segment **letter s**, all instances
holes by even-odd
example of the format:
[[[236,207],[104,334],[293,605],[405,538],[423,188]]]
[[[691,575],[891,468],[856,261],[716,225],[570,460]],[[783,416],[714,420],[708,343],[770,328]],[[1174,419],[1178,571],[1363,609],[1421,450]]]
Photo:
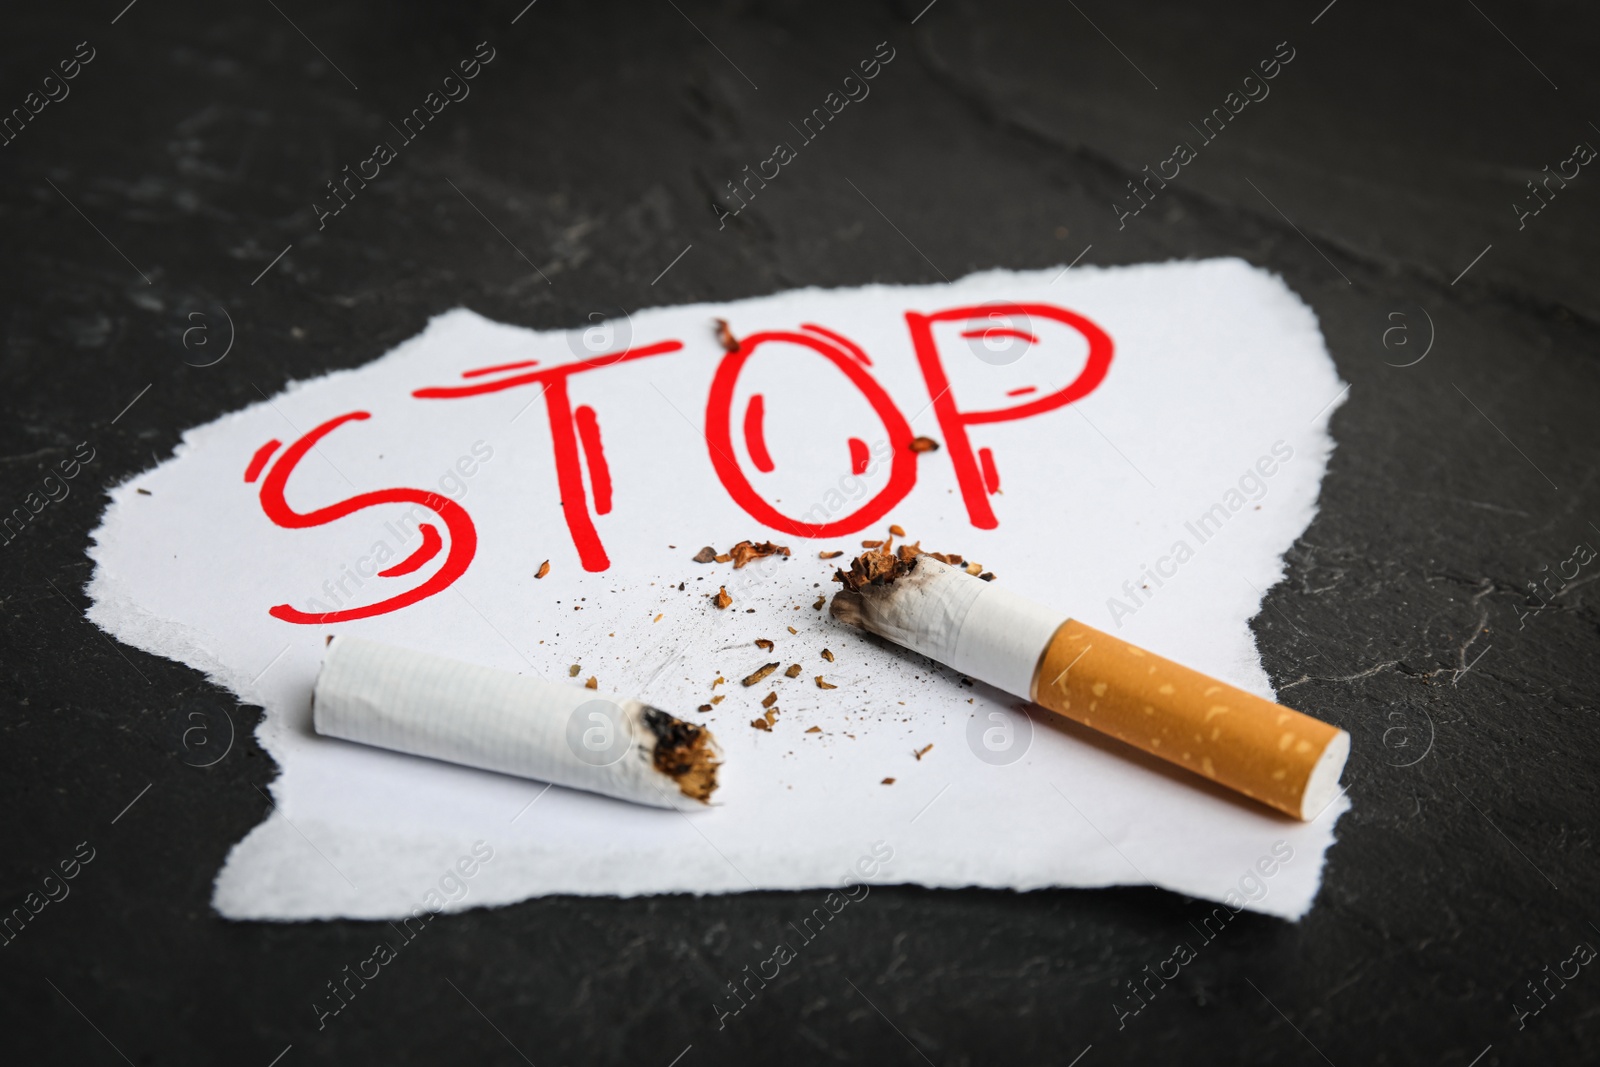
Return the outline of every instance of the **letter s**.
[[[442,565],[428,580],[409,590],[372,604],[328,612],[307,613],[283,603],[269,609],[269,614],[287,623],[321,625],[372,617],[396,611],[444,590],[465,572],[476,551],[476,531],[470,516],[460,505],[438,493],[411,488],[393,488],[358,494],[342,501],[306,513],[294,512],[285,499],[286,484],[297,466],[322,438],[346,423],[371,418],[367,411],[355,411],[330,419],[303,435],[286,449],[266,473],[259,495],[263,511],[274,524],[289,529],[304,529],[328,524],[367,508],[385,504],[412,503],[437,513],[449,534],[449,550]],[[424,523],[419,527],[423,532],[423,544],[414,555],[380,575],[395,576],[416,570],[439,552],[442,543],[433,525]],[[257,452],[245,479],[251,482],[279,442],[273,441]]]
[[[97,53],[87,41],[79,43],[74,53],[75,57],[85,64],[89,63],[96,57]],[[83,50],[88,48],[88,53],[86,56]]]
[[[1272,454],[1277,457],[1282,462],[1286,462],[1293,458],[1294,452],[1293,448],[1285,442],[1280,440],[1274,443],[1270,450]]]
[[[1289,46],[1288,41],[1278,43],[1274,55],[1286,65],[1293,60],[1297,54],[1295,50]],[[1284,55],[1284,49],[1288,49],[1288,54]]]
[[[873,843],[871,850],[871,854],[881,862],[886,863],[894,858],[894,848],[885,841],[878,841]]]
[[[1278,859],[1281,863],[1286,865],[1294,857],[1294,849],[1286,841],[1280,840],[1273,844],[1270,851],[1273,856]]]
[[[486,462],[492,458],[494,453],[493,447],[480,439],[472,445],[470,450],[473,455],[478,458],[480,462]]]
[[[484,841],[480,840],[474,842],[471,851],[472,855],[478,859],[481,863],[486,863],[493,859],[494,853],[493,847],[489,845]]]

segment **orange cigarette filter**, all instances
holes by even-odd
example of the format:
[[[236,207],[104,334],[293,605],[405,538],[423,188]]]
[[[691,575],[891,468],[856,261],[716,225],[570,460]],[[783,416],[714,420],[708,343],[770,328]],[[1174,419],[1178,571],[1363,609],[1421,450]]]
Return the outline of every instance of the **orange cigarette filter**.
[[[1332,725],[1221,682],[1070,618],[1058,628],[1041,657],[1030,698],[1042,707],[1192,771],[1296,818],[1313,819],[1325,804],[1348,750],[1348,734]]]

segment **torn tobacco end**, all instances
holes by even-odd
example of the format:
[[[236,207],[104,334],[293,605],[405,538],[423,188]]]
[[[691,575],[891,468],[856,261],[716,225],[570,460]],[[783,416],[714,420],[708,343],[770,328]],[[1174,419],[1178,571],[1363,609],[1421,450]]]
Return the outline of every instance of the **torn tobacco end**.
[[[885,546],[871,549],[852,560],[849,571],[836,570],[835,581],[842,582],[850,591],[857,591],[868,585],[883,585],[912,572],[916,565],[917,556],[913,555],[909,558]]]
[[[732,353],[737,352],[741,344],[733,334],[727,320],[722,318],[716,318],[712,321],[716,324],[716,337],[725,352]]]
[[[716,773],[721,764],[720,755],[713,736],[705,727],[683,721],[657,708],[646,707],[643,718],[656,740],[651,761],[656,769],[674,780],[684,795],[705,803],[717,788]]]

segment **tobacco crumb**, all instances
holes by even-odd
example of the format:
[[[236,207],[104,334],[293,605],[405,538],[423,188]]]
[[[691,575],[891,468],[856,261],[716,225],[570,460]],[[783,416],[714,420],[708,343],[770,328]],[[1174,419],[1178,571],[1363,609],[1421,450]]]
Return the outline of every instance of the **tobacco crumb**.
[[[797,635],[798,631],[792,626],[787,627],[788,632],[793,635]]]
[[[757,543],[746,540],[734,545],[725,557],[719,555],[718,562],[725,562],[729,557],[733,560],[735,569],[740,569],[753,560],[774,555],[790,556],[790,548],[781,546],[769,541]]]
[[[723,553],[719,553],[714,557],[714,561],[720,563],[726,563],[731,558],[729,554]]]
[[[708,712],[712,710],[712,705],[708,703],[698,706],[697,711],[703,713]]]
[[[905,530],[897,524],[892,524],[888,527],[890,534],[899,537],[905,537]]]
[[[719,675],[712,683],[712,687],[714,688],[718,685],[723,684],[727,681],[723,676]]]
[[[934,746],[931,742],[920,749],[914,751],[914,755],[917,760],[920,761],[924,755],[934,747]]]
[[[137,494],[149,496],[153,495],[149,490],[142,488],[137,488],[136,490]]]
[[[818,600],[811,606],[816,610],[820,610],[826,602],[826,597],[819,595]]]
[[[821,674],[815,677],[815,683],[819,689],[829,690],[838,688],[837,686],[826,682]]]
[[[749,687],[758,683],[779,667],[779,662],[772,662],[764,665],[744,678],[741,683],[745,687]]]
[[[546,559],[539,567],[534,575],[535,579],[542,579],[550,572],[550,561]]]
[[[968,562],[964,568],[967,574],[974,576],[978,576],[982,572],[982,568],[981,564],[974,562]]]
[[[711,698],[711,705],[719,704],[725,697],[725,695],[716,695]]]
[[[678,591],[684,591],[685,587],[685,582],[680,582],[677,587]]]
[[[825,648],[821,653],[822,658],[829,662],[834,662],[835,657],[830,650]]]
[[[921,453],[935,451],[940,448],[939,443],[931,438],[924,436],[918,436],[911,441],[909,446],[911,451],[915,453]]]
[[[657,623],[664,617],[664,613],[659,613],[653,618],[653,623]],[[615,636],[613,634],[609,636]]]
[[[731,596],[727,592],[724,586],[719,586],[719,592],[710,598],[718,609],[725,609],[733,603]]]
[[[715,549],[710,546],[705,546],[693,558],[694,562],[705,564],[713,562],[716,558],[717,554]]]
[[[702,726],[682,721],[658,709],[652,707],[646,709],[643,720],[657,739],[652,760],[656,769],[674,779],[684,795],[705,802],[717,788],[716,773],[720,763],[718,750],[711,732]]]
[[[869,549],[876,549],[881,547],[884,543],[882,540],[863,540],[861,543],[861,547]]]
[[[763,638],[754,640],[754,644],[759,648],[770,651],[774,648],[774,642],[768,639]]]
[[[581,664],[571,664],[568,669],[569,677],[576,677],[581,671]]]
[[[597,676],[590,676],[585,682],[585,687],[592,690],[596,690],[598,687]]]
[[[995,580],[995,576],[992,572],[986,571],[978,575],[979,579],[987,582]]]
[[[800,664],[796,663],[790,666],[785,672],[786,677],[795,678],[801,674],[802,668]]]
[[[762,705],[765,709],[770,707],[777,701],[777,695],[775,691],[771,691],[762,701]]]
[[[733,334],[726,319],[717,318],[713,320],[716,325],[716,337],[725,352],[731,353],[739,351],[740,344]]]
[[[807,729],[804,733],[822,733],[820,726],[814,726]]]
[[[839,557],[843,554],[842,550],[836,550],[834,551],[825,551],[819,552],[818,557],[820,559],[831,559]]]
[[[773,725],[780,711],[775,708],[770,708],[764,714],[762,718],[755,719],[751,721],[751,726],[757,729],[770,732]]]
[[[885,785],[893,785],[896,780],[894,777],[885,777],[880,784]]]

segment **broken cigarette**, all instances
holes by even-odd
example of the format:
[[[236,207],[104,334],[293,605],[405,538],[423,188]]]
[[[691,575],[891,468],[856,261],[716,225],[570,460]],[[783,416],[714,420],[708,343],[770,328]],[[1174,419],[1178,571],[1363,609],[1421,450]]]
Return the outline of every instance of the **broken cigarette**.
[[[1301,820],[1315,818],[1334,798],[1351,743],[1347,732],[1155,655],[928,556],[879,552],[862,556],[831,603],[832,617],[886,638],[959,671],[1187,769]]]
[[[658,807],[674,807],[677,795],[706,803],[715,788],[720,754],[710,731],[635,700],[604,697],[587,688],[550,682],[339,634],[329,640],[313,694],[313,723],[318,734],[575,788]]]

